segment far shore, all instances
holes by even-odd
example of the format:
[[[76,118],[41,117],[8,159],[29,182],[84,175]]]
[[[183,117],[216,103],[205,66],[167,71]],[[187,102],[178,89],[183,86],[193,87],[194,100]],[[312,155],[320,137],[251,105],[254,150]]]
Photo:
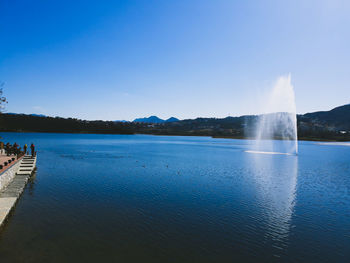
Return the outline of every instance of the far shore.
[[[103,133],[81,132],[46,132],[30,131],[26,131],[20,130],[22,131],[0,131],[0,135],[2,133],[35,133],[42,134],[40,133],[47,134],[82,134],[103,135],[140,135],[161,136],[169,136],[198,137],[207,137],[225,139],[229,139],[250,140],[254,140],[256,139],[252,137],[236,136],[224,136],[216,135],[194,134],[162,134],[140,133],[129,133],[131,134],[123,133]],[[308,137],[300,137],[299,136],[298,141],[304,141],[333,142],[337,142],[341,143],[343,142],[347,143],[348,142],[350,143],[350,138],[347,140],[342,139],[342,140],[324,138]],[[275,138],[274,140],[283,140],[281,139]]]

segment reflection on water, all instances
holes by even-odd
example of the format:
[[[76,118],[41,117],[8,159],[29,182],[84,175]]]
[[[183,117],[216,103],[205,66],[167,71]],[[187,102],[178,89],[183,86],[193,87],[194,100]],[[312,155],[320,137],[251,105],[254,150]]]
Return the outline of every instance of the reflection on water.
[[[296,155],[294,154],[287,153],[277,152],[273,152],[257,151],[248,150],[244,152],[255,154],[261,154],[276,155]]]
[[[247,154],[256,186],[256,196],[264,210],[264,219],[266,222],[266,238],[273,240],[276,247],[283,247],[287,246],[288,237],[291,225],[291,220],[294,210],[296,199],[296,192],[298,172],[298,160],[297,156],[280,156],[253,154]]]
[[[35,189],[35,185],[36,173],[37,175],[36,169],[29,179],[27,185],[27,190],[29,194],[29,195],[33,196],[34,194]]]

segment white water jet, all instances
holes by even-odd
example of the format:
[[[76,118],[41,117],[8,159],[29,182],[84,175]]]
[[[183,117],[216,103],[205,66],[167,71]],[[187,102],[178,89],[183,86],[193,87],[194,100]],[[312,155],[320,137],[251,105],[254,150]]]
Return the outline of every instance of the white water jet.
[[[271,92],[268,100],[263,110],[263,114],[258,117],[255,133],[256,145],[256,150],[261,152],[296,154],[298,153],[297,130],[297,124],[296,109],[294,88],[291,82],[291,74],[287,76],[282,76],[278,78]],[[282,142],[277,142],[274,140],[282,140]]]

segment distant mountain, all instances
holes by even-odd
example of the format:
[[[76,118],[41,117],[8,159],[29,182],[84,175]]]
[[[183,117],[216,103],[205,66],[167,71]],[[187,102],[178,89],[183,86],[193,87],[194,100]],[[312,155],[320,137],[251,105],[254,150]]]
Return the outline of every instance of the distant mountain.
[[[17,113],[7,113],[5,114],[14,115],[27,115],[39,117],[48,117],[46,115],[40,114],[31,114]]]
[[[172,117],[166,120],[160,119],[159,117],[155,116],[149,116],[151,117],[139,118],[136,119],[132,122],[147,123],[165,123],[176,122],[180,120],[178,118]]]
[[[170,117],[170,118],[164,121],[167,123],[172,122],[176,122],[180,120],[174,117]]]
[[[40,114],[30,114],[31,116],[42,117],[48,117],[46,115]]]
[[[133,121],[133,122],[148,123],[163,123],[164,121],[164,120],[159,118],[156,116],[149,116],[151,117],[138,118]]]
[[[116,120],[113,122],[117,122],[128,123],[130,121],[124,120]]]

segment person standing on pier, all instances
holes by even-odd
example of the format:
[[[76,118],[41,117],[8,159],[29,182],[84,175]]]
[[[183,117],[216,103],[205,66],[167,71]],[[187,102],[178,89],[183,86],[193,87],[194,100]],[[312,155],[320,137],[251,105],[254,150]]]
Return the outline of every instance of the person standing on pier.
[[[15,142],[12,147],[12,153],[15,154],[16,154],[18,149],[19,145]]]
[[[25,156],[27,153],[27,147],[28,147],[26,143],[23,148]]]
[[[32,143],[30,147],[31,149],[31,154],[33,158],[35,154],[35,147],[33,143]]]
[[[12,147],[11,152],[11,154],[13,154],[17,156],[17,158],[20,150],[18,147],[20,146],[15,142]]]
[[[10,143],[7,143],[5,146],[6,155],[9,156],[11,155],[11,147]]]

